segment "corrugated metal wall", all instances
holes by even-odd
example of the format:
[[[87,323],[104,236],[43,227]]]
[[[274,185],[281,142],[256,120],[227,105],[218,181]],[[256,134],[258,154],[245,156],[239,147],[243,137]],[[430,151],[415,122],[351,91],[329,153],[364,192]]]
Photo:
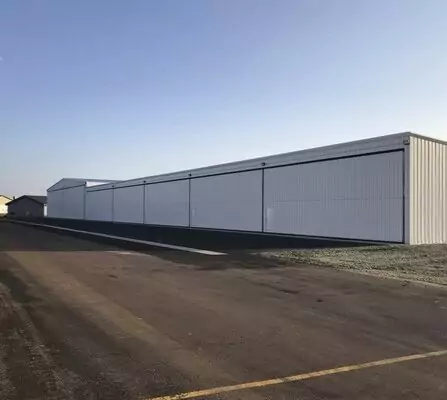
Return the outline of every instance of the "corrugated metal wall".
[[[101,189],[80,187],[47,192],[52,217],[84,219],[84,189],[85,193],[85,219],[89,220],[220,229],[289,234],[400,242],[403,236],[403,150],[378,154],[307,163],[252,171],[232,173],[173,181],[126,187]]]
[[[404,235],[407,242],[420,243],[434,240],[445,241],[445,147],[428,140],[416,139],[408,133],[384,137],[221,165],[127,181],[111,182],[97,186],[67,189],[66,186],[85,181],[77,179],[64,179],[50,188],[48,195],[50,217],[69,218],[203,228],[318,236],[401,242]],[[413,146],[404,146],[411,136]]]
[[[47,194],[48,213],[48,217],[55,218],[64,218],[62,210],[62,191],[48,191]]]
[[[85,219],[89,220],[106,221],[113,221],[113,190],[102,190],[98,191],[86,191],[86,198],[85,196],[86,208]]]
[[[185,226],[189,225],[189,180],[182,180],[180,181],[167,182],[148,185],[145,186],[145,223],[149,224],[160,225]]]
[[[403,151],[396,152],[326,161],[269,169],[265,170],[265,212],[265,232],[373,240],[403,242]]]
[[[447,146],[446,144],[418,137],[410,137],[409,175],[410,197],[409,229],[410,235],[409,242],[412,244],[435,243],[447,243],[447,237]]]
[[[84,219],[84,186],[79,186],[77,187],[68,188],[48,192],[47,200],[48,204],[49,217],[57,218]]]
[[[82,185],[78,187],[75,187],[64,190],[64,203],[65,207],[64,211],[66,218],[79,219],[84,219],[85,206],[84,197],[85,193],[85,189]]]
[[[254,231],[261,232],[262,226],[262,170],[243,172],[199,178],[191,180],[191,226],[195,227],[221,229]]]
[[[113,220],[117,222],[143,223],[144,213],[144,186],[134,186],[132,187],[118,188],[114,189],[113,197]]]

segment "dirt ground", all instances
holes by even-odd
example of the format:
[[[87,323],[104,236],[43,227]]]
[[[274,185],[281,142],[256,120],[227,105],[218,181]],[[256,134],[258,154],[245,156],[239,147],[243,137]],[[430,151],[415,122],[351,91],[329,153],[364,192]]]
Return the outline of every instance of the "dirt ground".
[[[271,251],[260,253],[264,256],[295,263],[301,263],[346,270],[383,277],[399,279],[405,281],[426,283],[447,286],[447,245],[442,244],[434,245],[420,245],[416,246],[400,245],[337,248],[325,249],[310,249]]]
[[[133,252],[87,240],[8,223],[0,223],[0,400],[152,400],[158,396],[166,396],[165,400],[181,399],[176,394],[251,382],[267,382],[271,379],[411,355],[424,355],[447,349],[447,292],[443,289],[413,285],[402,286],[401,282],[246,254],[241,252],[213,257],[182,252],[153,249],[143,252]],[[444,356],[430,357],[332,375],[325,374],[298,382],[283,381],[273,386],[262,384],[256,388],[191,397],[203,400],[231,400],[416,399],[445,400],[447,396],[447,352]]]

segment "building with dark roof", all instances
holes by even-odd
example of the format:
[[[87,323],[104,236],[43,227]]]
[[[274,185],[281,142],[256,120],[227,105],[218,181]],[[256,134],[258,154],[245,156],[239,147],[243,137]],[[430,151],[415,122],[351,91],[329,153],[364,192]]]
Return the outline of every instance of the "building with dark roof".
[[[24,195],[7,203],[6,205],[8,208],[8,216],[19,217],[44,217],[46,214],[47,197],[45,196]]]

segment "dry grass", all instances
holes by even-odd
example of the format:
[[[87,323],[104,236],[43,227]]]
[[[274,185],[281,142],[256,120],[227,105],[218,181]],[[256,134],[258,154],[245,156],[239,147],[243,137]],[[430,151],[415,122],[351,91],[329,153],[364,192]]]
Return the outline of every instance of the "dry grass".
[[[299,263],[344,269],[378,276],[394,278],[410,281],[415,281],[447,286],[447,245],[423,245],[415,246],[401,245],[357,247],[347,248],[288,250],[261,253],[264,256]]]

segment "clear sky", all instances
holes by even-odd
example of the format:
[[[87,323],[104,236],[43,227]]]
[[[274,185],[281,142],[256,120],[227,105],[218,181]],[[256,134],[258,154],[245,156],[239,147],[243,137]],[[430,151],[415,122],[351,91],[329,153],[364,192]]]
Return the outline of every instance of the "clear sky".
[[[146,0],[0,0],[0,194],[41,194],[61,177],[80,177],[122,179],[144,176],[409,130],[447,140],[447,0]]]

